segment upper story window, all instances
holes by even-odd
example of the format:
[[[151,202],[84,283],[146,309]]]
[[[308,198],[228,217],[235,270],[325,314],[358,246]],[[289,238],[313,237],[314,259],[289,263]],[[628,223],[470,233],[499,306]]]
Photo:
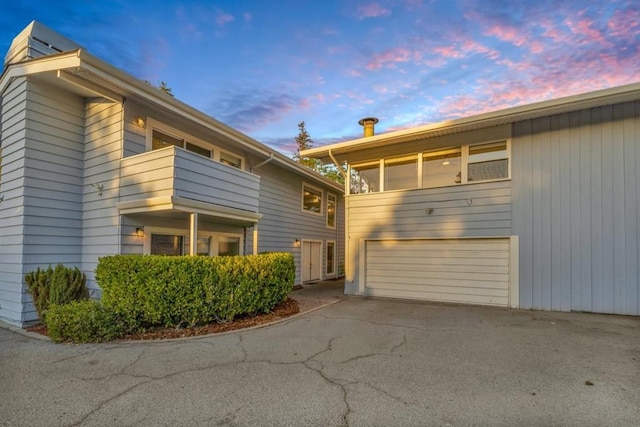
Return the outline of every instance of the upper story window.
[[[164,148],[170,146],[176,146],[205,157],[213,159],[227,165],[240,169],[244,169],[244,159],[241,157],[222,150],[210,143],[189,135],[176,129],[152,119],[148,117],[147,122],[147,149],[155,150]]]
[[[336,225],[337,198],[334,194],[328,194],[327,199],[327,227],[330,228],[335,229]]]
[[[469,146],[469,152],[467,168],[467,181],[493,180],[497,179],[508,178],[508,173],[509,165],[506,141]]]
[[[380,161],[372,162],[354,165],[350,166],[351,180],[350,190],[351,194],[376,192],[380,191]]]
[[[469,145],[434,151],[420,153],[416,155],[394,158],[390,158],[350,165],[350,194],[352,194],[420,188],[429,188],[476,182],[506,179],[510,178],[510,141],[504,140],[494,142]]]
[[[302,209],[303,211],[319,215],[322,215],[322,207],[323,193],[320,189],[310,186],[307,184],[303,184],[302,197]]]
[[[422,187],[426,188],[453,185],[461,183],[461,151],[458,147],[457,149],[426,153],[422,156],[423,163],[422,170]]]
[[[400,158],[386,159],[384,163],[385,167],[384,172],[384,187],[385,191],[417,188],[418,184],[418,167],[417,156],[409,156]]]

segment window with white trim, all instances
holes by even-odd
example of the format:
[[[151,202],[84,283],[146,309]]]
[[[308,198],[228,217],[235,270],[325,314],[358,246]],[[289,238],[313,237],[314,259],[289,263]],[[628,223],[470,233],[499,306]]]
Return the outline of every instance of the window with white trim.
[[[469,146],[469,150],[467,164],[467,181],[480,181],[501,179],[509,177],[509,164],[506,141],[501,141],[485,144],[481,144]]]
[[[505,140],[495,141],[436,150],[403,157],[390,158],[353,164],[349,165],[350,181],[350,194],[438,187],[487,181],[510,179],[510,140]]]
[[[312,213],[318,215],[322,215],[322,206],[323,194],[322,190],[304,183],[303,182],[302,191],[302,210],[305,212]]]
[[[152,150],[161,149],[170,146],[175,146],[214,160],[229,166],[244,170],[244,158],[235,154],[223,150],[211,143],[192,136],[186,133],[151,118],[147,118],[147,149]]]
[[[336,195],[332,194],[327,194],[327,228],[334,229],[336,228],[337,200]]]
[[[146,227],[146,232],[150,236],[145,241],[144,253],[148,254],[173,256],[188,255],[190,242],[188,230],[156,228],[154,227]],[[230,256],[243,254],[243,242],[242,235],[231,233],[209,232],[203,232],[198,235],[196,250],[197,255],[204,256]]]
[[[330,276],[335,274],[336,254],[336,241],[326,241],[326,276]]]
[[[356,164],[350,166],[350,193],[355,194],[376,192],[380,192],[380,164],[379,160],[374,162],[371,162]]]

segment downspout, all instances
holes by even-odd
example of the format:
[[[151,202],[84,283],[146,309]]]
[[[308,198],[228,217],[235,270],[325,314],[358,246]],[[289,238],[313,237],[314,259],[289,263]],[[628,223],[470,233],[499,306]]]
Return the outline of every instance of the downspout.
[[[340,172],[344,179],[345,185],[345,195],[346,193],[346,188],[348,181],[346,172],[345,172],[340,164],[334,156],[331,150],[331,148],[328,152],[329,156],[336,166]]]

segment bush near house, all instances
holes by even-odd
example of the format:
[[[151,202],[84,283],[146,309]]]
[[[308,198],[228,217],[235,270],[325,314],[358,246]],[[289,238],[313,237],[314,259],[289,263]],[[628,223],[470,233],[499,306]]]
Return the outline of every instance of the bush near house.
[[[80,271],[77,267],[73,268],[66,267],[61,264],[57,264],[54,269],[50,266],[46,269],[39,268],[26,274],[25,281],[32,298],[39,317],[44,322],[50,304],[66,304],[72,301],[87,299],[89,295],[86,285],[86,275]]]
[[[295,278],[295,267],[293,256],[287,253],[270,253],[252,256],[214,257],[172,257],[148,255],[114,255],[100,258],[96,271],[96,279],[102,290],[102,304],[133,331],[155,326],[170,327],[191,326],[213,322],[229,322],[239,315],[269,312],[279,303],[285,300],[292,288]]]
[[[124,334],[126,327],[113,312],[105,308],[98,300],[81,300],[62,305],[52,304],[49,309],[46,318],[46,323],[49,337],[55,342],[91,343],[109,341],[117,338]]]

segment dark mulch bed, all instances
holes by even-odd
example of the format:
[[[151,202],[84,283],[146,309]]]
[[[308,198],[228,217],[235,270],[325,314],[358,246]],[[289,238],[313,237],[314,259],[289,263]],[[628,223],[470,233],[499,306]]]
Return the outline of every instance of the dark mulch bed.
[[[299,313],[300,310],[297,301],[289,298],[276,306],[272,312],[264,314],[259,314],[252,316],[247,315],[241,316],[228,323],[215,323],[185,328],[157,328],[148,330],[142,333],[134,333],[126,335],[120,339],[125,341],[140,340],[155,340],[188,337],[206,335],[246,328],[273,322],[290,316]],[[47,335],[47,330],[45,325],[37,325],[32,327],[27,328],[28,331],[38,333],[43,335]]]

